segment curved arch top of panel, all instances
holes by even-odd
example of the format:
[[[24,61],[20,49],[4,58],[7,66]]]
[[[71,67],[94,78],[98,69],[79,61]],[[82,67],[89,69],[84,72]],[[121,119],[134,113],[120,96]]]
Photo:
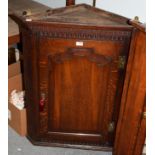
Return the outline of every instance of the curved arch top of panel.
[[[97,64],[97,66],[103,67],[108,64],[111,63],[112,59],[111,57],[98,54],[96,54],[92,48],[68,48],[67,52],[63,53],[60,53],[56,54],[53,56],[51,58],[53,62],[58,64],[59,63],[63,63],[64,61],[71,60],[75,58],[80,57],[82,58],[83,57],[87,58],[88,60]]]

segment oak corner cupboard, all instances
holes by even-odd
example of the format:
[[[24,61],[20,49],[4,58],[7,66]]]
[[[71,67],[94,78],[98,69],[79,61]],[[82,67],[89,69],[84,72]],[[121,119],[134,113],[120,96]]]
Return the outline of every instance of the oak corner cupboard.
[[[98,150],[112,150],[114,143],[118,119],[126,69],[131,39],[132,35],[134,31],[134,27],[128,23],[128,19],[90,6],[85,4],[81,4],[52,10],[35,16],[21,16],[11,15],[14,20],[18,22],[22,38],[24,61],[24,76],[26,95],[27,118],[28,130],[28,137],[34,145],[41,145],[69,147]]]

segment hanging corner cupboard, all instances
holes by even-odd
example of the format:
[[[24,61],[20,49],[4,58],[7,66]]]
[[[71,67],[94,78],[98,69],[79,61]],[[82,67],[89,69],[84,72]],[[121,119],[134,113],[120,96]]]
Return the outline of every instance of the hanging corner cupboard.
[[[135,42],[142,38],[139,33],[143,33],[134,22],[129,21],[129,19],[95,8],[85,4],[81,4],[52,10],[35,16],[19,16],[12,14],[11,16],[19,25],[22,40],[24,59],[24,80],[26,95],[28,137],[33,144],[51,146],[72,147],[77,148],[99,150],[111,150],[115,145],[115,154],[117,154],[117,150],[123,141],[119,140],[119,136],[126,141],[131,139],[125,139],[121,136],[122,132],[127,133],[127,123],[130,127],[130,122],[123,122],[122,119],[123,117],[122,112],[123,108],[130,108],[125,106],[123,100],[126,94],[124,92],[128,90],[130,73],[134,71],[136,76],[140,70],[133,70],[132,65],[135,59],[133,58],[138,45],[140,50],[142,45]],[[133,118],[131,109],[131,113],[124,116]],[[140,113],[136,116],[136,121],[141,118]],[[137,110],[142,112],[142,103]],[[121,130],[122,124],[120,123],[124,123],[124,131]],[[136,59],[140,61],[141,61],[142,56]],[[131,101],[130,106],[132,107],[134,103]],[[120,155],[127,155],[120,152]],[[135,76],[132,80],[137,80]],[[134,82],[140,82],[140,80]]]

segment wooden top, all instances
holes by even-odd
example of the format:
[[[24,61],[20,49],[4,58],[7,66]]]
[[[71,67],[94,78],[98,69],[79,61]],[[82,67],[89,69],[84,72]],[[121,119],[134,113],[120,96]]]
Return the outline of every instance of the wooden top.
[[[46,22],[51,23],[61,23],[78,25],[95,26],[129,26],[128,21],[128,19],[117,15],[112,13],[107,12],[85,4],[79,4],[81,5],[77,5],[60,8],[51,10],[51,11],[35,16],[30,16],[28,17],[32,19],[32,21]]]
[[[9,14],[16,13],[14,14],[22,15],[23,11],[28,10],[30,10],[32,15],[37,14],[43,12],[44,12],[49,9],[50,9],[50,8],[46,6],[39,3],[35,2],[31,0],[9,0],[8,3],[8,10]],[[19,32],[18,25],[10,18],[8,18],[8,36],[10,44],[14,43],[19,42]]]
[[[85,25],[93,25],[97,26],[110,25],[127,25],[127,23],[126,23],[115,16],[113,16],[107,12],[102,10],[100,10],[91,6],[84,4],[80,4],[82,5],[71,6],[59,9],[52,10],[48,17],[47,17],[44,19],[41,20],[56,22],[72,23],[76,24]]]

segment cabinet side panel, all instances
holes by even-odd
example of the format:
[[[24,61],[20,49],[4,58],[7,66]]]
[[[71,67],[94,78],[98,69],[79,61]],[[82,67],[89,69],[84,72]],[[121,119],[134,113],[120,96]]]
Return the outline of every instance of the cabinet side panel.
[[[38,120],[39,122],[38,113],[38,106],[35,105],[38,103],[38,74],[37,67],[38,69],[37,62],[37,48],[36,50],[37,44],[36,46],[37,40],[36,42],[37,38],[35,36],[29,35],[31,34],[27,31],[23,29],[22,31],[22,35],[23,53],[24,71],[24,79],[25,95],[25,99],[27,111],[27,124],[28,136],[34,140],[37,138],[38,128]]]
[[[126,76],[123,93],[121,104],[121,108],[118,123],[115,142],[114,153],[116,155],[133,155],[137,139],[138,133],[140,130],[140,124],[142,117],[143,111],[143,107],[145,102],[146,80],[146,34],[142,32],[138,31],[136,31],[133,35],[133,37],[130,51],[128,63]],[[137,154],[135,155],[139,155],[141,154]]]

